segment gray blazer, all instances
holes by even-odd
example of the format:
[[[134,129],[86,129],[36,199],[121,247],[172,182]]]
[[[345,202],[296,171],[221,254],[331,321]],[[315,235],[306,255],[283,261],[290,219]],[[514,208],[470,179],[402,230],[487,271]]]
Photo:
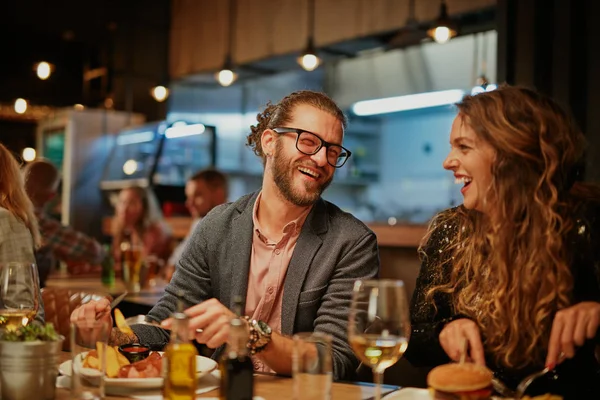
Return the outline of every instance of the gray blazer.
[[[380,269],[376,235],[357,219],[329,202],[319,199],[308,216],[302,228],[288,268],[284,283],[281,323],[282,334],[288,336],[298,332],[321,331],[333,336],[333,373],[335,379],[353,379],[358,362],[347,341],[347,321],[354,280],[376,278]],[[231,309],[236,294],[246,298],[253,234],[252,210],[258,193],[244,196],[235,202],[216,207],[197,226],[177,265],[175,273],[162,298],[148,314],[149,318],[160,321],[170,316],[176,308],[176,298],[178,291],[183,290],[186,307],[214,297]],[[138,325],[133,329],[143,343],[157,345],[168,341],[168,332],[149,326]]]

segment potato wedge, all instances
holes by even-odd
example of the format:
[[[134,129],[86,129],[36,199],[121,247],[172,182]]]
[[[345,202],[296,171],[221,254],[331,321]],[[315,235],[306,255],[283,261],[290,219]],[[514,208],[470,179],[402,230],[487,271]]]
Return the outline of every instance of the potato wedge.
[[[118,360],[117,352],[114,347],[108,346],[106,349],[106,376],[110,378],[115,378],[118,376],[118,372],[121,366]]]
[[[115,308],[114,311],[115,323],[118,329],[123,333],[128,335],[132,335],[134,333],[133,332],[129,326],[125,321],[125,319],[121,311],[117,308]]]
[[[101,370],[100,361],[97,357],[91,356],[89,356],[85,358],[83,366],[88,368],[92,368],[97,370]]]

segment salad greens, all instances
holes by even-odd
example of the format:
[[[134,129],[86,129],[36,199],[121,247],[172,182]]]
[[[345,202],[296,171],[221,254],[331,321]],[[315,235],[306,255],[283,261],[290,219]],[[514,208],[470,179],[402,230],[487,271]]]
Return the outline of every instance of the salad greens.
[[[44,341],[55,341],[59,339],[59,335],[55,330],[53,324],[47,323],[44,325],[34,323],[26,326],[20,327],[16,330],[4,331],[0,333],[0,340],[5,341],[22,342],[26,342],[39,340]]]

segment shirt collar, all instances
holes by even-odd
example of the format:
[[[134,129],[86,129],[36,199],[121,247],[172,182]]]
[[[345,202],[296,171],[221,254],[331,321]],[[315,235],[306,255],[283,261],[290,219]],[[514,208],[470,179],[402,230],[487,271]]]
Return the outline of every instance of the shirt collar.
[[[297,218],[289,222],[284,226],[283,231],[283,237],[294,235],[299,235],[299,234],[306,219],[312,208],[312,206],[305,209]],[[257,217],[258,211],[259,206],[262,195],[262,190],[258,195],[254,204],[253,209],[252,215],[254,227],[255,231],[259,237],[263,242],[268,243],[269,239],[261,233],[262,229]]]

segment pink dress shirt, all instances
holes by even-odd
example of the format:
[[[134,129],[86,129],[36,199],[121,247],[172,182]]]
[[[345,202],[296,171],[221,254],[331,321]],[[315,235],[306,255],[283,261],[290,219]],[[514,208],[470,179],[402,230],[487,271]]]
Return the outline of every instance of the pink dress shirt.
[[[312,207],[308,207],[298,218],[284,225],[282,238],[277,242],[269,239],[261,233],[261,227],[257,218],[259,205],[262,193],[258,194],[253,211],[253,221],[254,227],[253,240],[249,272],[245,314],[257,320],[261,320],[267,323],[274,332],[281,333],[281,318],[284,278],[303,224]],[[253,358],[255,370],[266,372],[274,372],[257,358]]]

